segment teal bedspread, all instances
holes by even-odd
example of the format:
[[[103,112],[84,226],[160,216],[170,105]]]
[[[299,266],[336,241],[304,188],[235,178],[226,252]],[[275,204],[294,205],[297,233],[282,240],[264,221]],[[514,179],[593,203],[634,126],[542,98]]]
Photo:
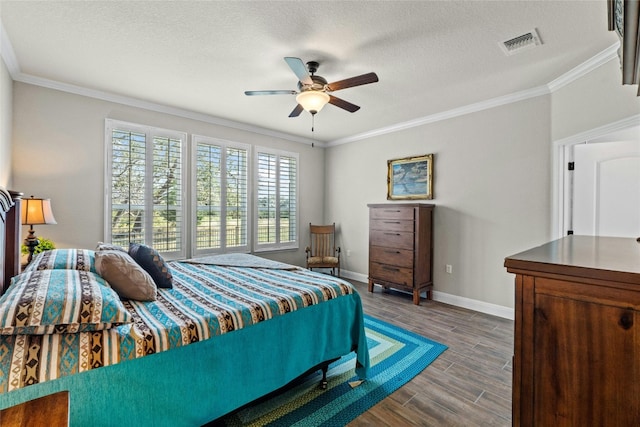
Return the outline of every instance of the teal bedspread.
[[[357,371],[361,378],[366,378],[369,362],[360,297],[349,283],[336,278],[304,270],[234,267],[174,262],[171,266],[176,284],[173,289],[160,291],[163,295],[158,301],[145,303],[128,302],[127,307],[137,318],[131,331],[138,335],[127,350],[127,360],[23,387],[0,394],[0,409],[61,390],[70,390],[70,426],[199,426],[284,385],[318,364],[356,351]],[[0,358],[10,350],[0,342]]]

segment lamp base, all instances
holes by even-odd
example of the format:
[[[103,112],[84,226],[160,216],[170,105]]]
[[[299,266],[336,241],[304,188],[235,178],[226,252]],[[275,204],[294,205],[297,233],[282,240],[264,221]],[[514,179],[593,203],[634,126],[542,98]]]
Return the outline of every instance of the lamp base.
[[[27,246],[29,253],[27,264],[28,264],[32,261],[35,250],[35,249],[39,244],[40,243],[37,237],[35,236],[33,227],[34,226],[30,225],[29,233],[27,237],[24,241],[25,246]]]

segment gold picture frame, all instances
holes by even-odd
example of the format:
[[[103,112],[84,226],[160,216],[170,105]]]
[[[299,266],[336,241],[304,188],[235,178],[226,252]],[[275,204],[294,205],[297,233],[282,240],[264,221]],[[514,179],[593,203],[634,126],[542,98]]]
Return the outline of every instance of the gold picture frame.
[[[388,160],[387,195],[387,200],[402,200],[433,199],[433,154]]]

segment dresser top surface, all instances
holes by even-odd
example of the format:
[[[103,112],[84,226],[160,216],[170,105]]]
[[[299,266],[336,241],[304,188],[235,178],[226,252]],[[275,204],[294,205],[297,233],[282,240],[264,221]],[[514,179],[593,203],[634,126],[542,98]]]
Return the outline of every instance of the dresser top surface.
[[[516,270],[527,270],[574,276],[590,277],[620,281],[627,281],[640,284],[640,243],[634,238],[605,237],[571,235],[505,258],[505,266],[509,271]]]

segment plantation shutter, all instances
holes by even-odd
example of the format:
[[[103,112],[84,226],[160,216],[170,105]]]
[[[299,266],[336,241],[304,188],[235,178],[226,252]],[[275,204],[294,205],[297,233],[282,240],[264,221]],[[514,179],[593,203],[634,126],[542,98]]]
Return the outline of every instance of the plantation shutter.
[[[181,231],[183,227],[183,216],[182,195],[183,191],[182,180],[182,141],[174,138],[155,136],[153,142],[152,200],[151,198],[153,216],[151,245],[160,252],[179,252],[183,247],[183,237]]]
[[[277,219],[276,212],[277,191],[276,156],[265,153],[258,153],[257,171],[258,175],[257,186],[257,196],[258,200],[257,205],[258,216],[257,227],[257,244],[276,244],[276,238]]]
[[[195,136],[195,196],[196,216],[194,253],[198,253],[248,250],[248,216],[249,212],[248,189],[248,147],[206,137]]]
[[[226,242],[228,248],[243,248],[248,246],[248,154],[247,150],[231,148],[227,150],[226,166],[226,187],[227,191],[226,198]]]
[[[204,143],[198,143],[196,150],[197,177],[196,182],[196,249],[218,249],[222,247],[220,233],[222,220],[221,213],[221,148],[217,146]]]
[[[265,149],[260,149],[256,156],[257,169],[256,188],[257,223],[256,230],[256,250],[297,247],[298,243],[297,190],[297,166],[298,160],[297,155]]]
[[[145,190],[146,158],[146,134],[118,129],[113,129],[112,135],[111,210],[111,223],[110,230],[112,243],[128,248],[129,242],[144,243],[145,229]]]
[[[186,254],[184,230],[184,216],[183,161],[186,135],[178,132],[107,120],[107,131],[110,136],[110,143],[107,148],[107,172],[110,177],[108,181],[110,186],[107,192],[106,208],[110,221],[105,230],[105,239],[127,249],[130,243],[139,243],[151,246],[168,258],[182,257]]]
[[[295,242],[297,237],[297,196],[296,192],[297,186],[297,161],[294,157],[281,156],[279,167],[279,205],[280,209],[279,213],[280,223],[280,243],[288,243]]]

